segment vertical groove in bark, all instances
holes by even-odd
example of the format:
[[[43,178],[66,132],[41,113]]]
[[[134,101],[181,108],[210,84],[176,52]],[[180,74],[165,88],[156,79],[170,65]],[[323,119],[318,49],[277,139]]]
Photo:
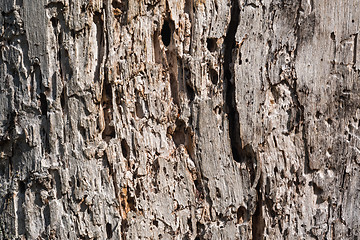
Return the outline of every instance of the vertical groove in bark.
[[[261,191],[263,183],[262,177],[261,175],[258,183],[256,187],[256,209],[253,216],[252,217],[252,239],[257,239],[261,240],[264,239],[265,222],[263,214],[263,202],[262,191]]]
[[[224,57],[223,70],[224,68],[224,82],[226,91],[225,92],[225,99],[228,117],[229,125],[229,133],[231,145],[232,154],[235,161],[240,162],[244,160],[242,154],[242,146],[240,132],[239,113],[236,104],[235,74],[233,65],[233,51],[236,47],[236,41],[235,37],[239,22],[240,9],[238,4],[238,0],[231,0],[231,17],[230,21],[224,41],[225,48]]]

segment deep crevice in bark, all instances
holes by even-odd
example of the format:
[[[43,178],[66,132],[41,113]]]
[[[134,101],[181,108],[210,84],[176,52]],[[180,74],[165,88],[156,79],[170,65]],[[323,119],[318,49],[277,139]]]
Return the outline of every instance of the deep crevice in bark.
[[[351,8],[333,10],[331,4],[315,4],[320,10],[313,13],[314,1],[271,1],[265,6],[259,6],[238,0],[232,0],[232,20],[222,50],[214,41],[224,33],[223,23],[230,20],[229,7],[217,8],[222,4],[229,5],[231,1],[199,4],[186,0],[183,13],[173,2],[113,0],[102,3],[96,1],[47,4],[45,13],[35,1],[15,0],[16,4],[4,1],[4,9],[0,14],[0,22],[3,26],[0,66],[2,115],[0,122],[0,174],[2,189],[0,195],[0,238],[54,238],[81,239],[181,237],[196,239],[249,238],[257,239],[267,236],[289,237],[300,233],[317,238],[350,238],[356,231],[356,186],[349,183],[356,172],[359,117],[349,106],[357,103],[357,86],[358,37],[356,15]],[[163,56],[160,35],[162,23],[159,14],[168,12],[176,23],[174,39],[165,51],[173,55]],[[270,64],[270,78],[276,82],[278,66],[284,71],[285,82],[274,83],[269,90],[263,80],[263,60]],[[29,173],[52,176],[52,188],[30,187],[34,180],[28,178]],[[240,53],[241,39],[235,38],[240,5],[241,13],[241,32],[251,32],[251,42]],[[328,29],[314,28],[312,24],[329,18],[327,13],[345,24]],[[242,89],[252,89],[256,99],[250,107],[246,105]],[[98,108],[104,109],[105,121],[101,132],[96,125]],[[40,56],[44,82],[39,77],[39,70],[30,62]],[[191,163],[183,153],[183,145],[197,154]],[[261,59],[267,50],[266,41],[273,44],[274,52],[268,59]],[[172,142],[165,134],[168,124],[175,131]],[[317,202],[301,213],[308,200],[315,197]],[[154,32],[154,54],[151,48],[150,32]],[[254,134],[253,142],[245,141],[246,134]],[[302,175],[316,170],[321,163],[319,174]],[[56,215],[62,216],[60,230],[56,221]],[[105,43],[104,53],[99,53],[97,47]],[[289,224],[286,213],[296,217]],[[137,82],[145,95],[137,94]],[[120,112],[112,112],[117,100]],[[146,172],[136,171],[141,164]],[[224,120],[230,128],[224,132]],[[43,154],[50,145],[51,154]],[[270,91],[279,98],[274,102]],[[267,176],[259,177],[261,168]],[[114,66],[119,66],[119,72],[112,71]],[[325,17],[315,18],[320,11]],[[295,23],[295,36],[290,36]],[[142,81],[137,81],[137,68]],[[210,81],[203,85],[206,74]],[[83,195],[95,192],[94,197]],[[199,118],[197,126],[192,118]],[[261,226],[264,219],[269,226]],[[255,69],[259,59],[260,70]],[[166,172],[175,162],[173,170]],[[218,89],[218,84],[224,84],[222,89]],[[156,63],[153,67],[152,53]],[[90,23],[95,19],[96,27]],[[15,121],[10,114],[13,110]],[[221,146],[226,141],[226,149]]]
[[[106,226],[106,231],[108,240],[109,239],[111,239],[113,235],[113,231],[111,223],[107,223]]]
[[[25,201],[25,194],[27,186],[25,185],[27,185],[25,181],[19,181],[18,183],[18,187],[19,191],[17,199],[17,221],[18,227],[17,234],[19,235],[23,235],[27,232],[25,231],[26,223],[25,219],[26,217],[24,205]]]
[[[258,240],[264,239],[264,235],[265,223],[262,210],[263,202],[262,194],[261,192],[262,182],[262,178],[260,175],[260,180],[257,186],[256,187],[257,198],[256,203],[256,209],[254,214],[252,217],[252,235],[253,239],[260,239]]]
[[[226,36],[224,42],[225,46],[224,61],[223,67],[224,71],[224,81],[226,88],[226,92],[225,101],[227,108],[229,124],[229,135],[231,143],[232,154],[235,161],[239,162],[243,161],[242,156],[242,146],[240,134],[239,114],[236,105],[236,93],[234,75],[234,70],[232,66],[231,66],[233,54],[233,49],[235,48],[236,38],[235,40],[236,33],[239,23],[239,19],[240,9],[237,0],[232,0],[231,15],[231,19],[228,28]]]
[[[97,60],[95,72],[94,77],[94,81],[100,81],[101,79],[100,72],[101,74],[101,67],[102,65],[105,52],[105,43],[104,28],[104,24],[101,13],[95,13],[94,17],[93,18],[93,22],[95,23],[96,27],[96,32],[97,52]]]
[[[169,24],[169,21],[165,19],[163,24],[161,32],[162,40],[163,42],[166,47],[170,45],[171,40],[172,36],[172,31]]]
[[[111,84],[109,83],[107,77],[107,73],[103,84],[102,94],[102,98],[101,102],[103,111],[105,128],[103,130],[102,134],[102,138],[107,142],[111,141],[109,140],[115,137],[115,129],[113,121],[113,110],[112,97],[113,97]]]

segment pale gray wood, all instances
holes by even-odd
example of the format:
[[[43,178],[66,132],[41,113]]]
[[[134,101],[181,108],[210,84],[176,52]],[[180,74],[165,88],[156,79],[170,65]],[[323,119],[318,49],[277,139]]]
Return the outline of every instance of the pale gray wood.
[[[360,197],[359,160],[360,154],[359,39],[360,15],[358,10],[360,0],[327,1],[231,0],[167,0],[130,1],[126,0],[0,0],[0,239],[357,239],[359,235]]]

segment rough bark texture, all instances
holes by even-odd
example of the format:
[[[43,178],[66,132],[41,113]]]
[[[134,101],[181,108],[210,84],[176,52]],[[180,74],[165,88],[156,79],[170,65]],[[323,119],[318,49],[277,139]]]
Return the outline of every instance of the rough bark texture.
[[[0,0],[0,239],[355,239],[359,236],[360,196],[360,68],[359,33],[360,25],[359,0],[326,1],[322,0],[59,0]]]

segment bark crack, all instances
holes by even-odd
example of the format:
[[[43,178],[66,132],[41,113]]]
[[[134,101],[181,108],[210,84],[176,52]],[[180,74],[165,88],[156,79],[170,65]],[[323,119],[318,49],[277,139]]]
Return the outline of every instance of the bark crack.
[[[229,135],[231,144],[232,154],[235,161],[240,162],[241,160],[241,151],[242,147],[240,133],[239,114],[236,105],[236,92],[234,76],[234,69],[232,65],[233,49],[235,48],[236,38],[235,40],[236,33],[239,23],[239,18],[240,10],[239,5],[237,0],[232,0],[231,5],[231,19],[228,28],[226,36],[224,40],[225,48],[223,68],[224,70],[224,83],[226,88],[225,97],[225,101],[227,109],[229,125]]]
[[[262,185],[262,176],[259,176],[260,180],[257,185],[256,188],[256,206],[254,215],[252,217],[252,235],[253,239],[264,239],[264,236],[265,222],[262,210],[263,204],[263,199],[261,191]]]

